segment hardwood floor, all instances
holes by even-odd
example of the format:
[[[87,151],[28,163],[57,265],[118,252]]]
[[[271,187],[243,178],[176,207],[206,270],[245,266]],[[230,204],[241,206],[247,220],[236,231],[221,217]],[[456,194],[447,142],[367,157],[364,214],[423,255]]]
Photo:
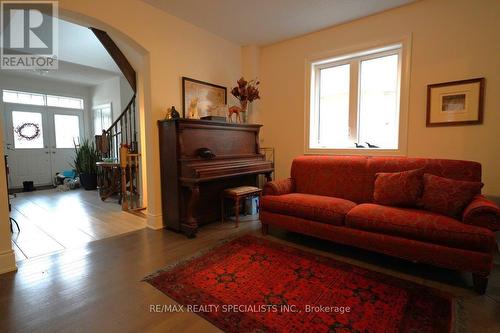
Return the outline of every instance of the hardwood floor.
[[[196,314],[190,313],[151,313],[148,306],[158,304],[175,304],[172,300],[142,280],[145,276],[179,260],[183,259],[231,238],[248,233],[261,237],[259,222],[242,222],[237,230],[232,223],[215,223],[201,228],[197,238],[188,240],[184,236],[165,230],[156,231],[145,229],[86,244],[79,248],[74,248],[54,254],[20,262],[18,272],[0,275],[0,332],[219,332],[217,328]],[[469,324],[466,332],[500,332],[500,259],[496,261],[487,294],[482,296],[473,293],[469,275],[428,266],[413,264],[373,253],[271,229],[271,234],[265,238],[328,256],[447,291],[463,299],[463,311]]]
[[[145,228],[146,222],[144,218],[121,211],[120,205],[111,201],[103,202],[99,199],[96,191],[77,190],[65,192],[60,192],[55,189],[38,191],[21,193],[11,200],[12,206],[11,216],[16,219],[20,227],[20,232],[15,228],[12,237],[13,246],[16,256],[16,261],[37,257],[70,248],[79,247],[93,241]]]

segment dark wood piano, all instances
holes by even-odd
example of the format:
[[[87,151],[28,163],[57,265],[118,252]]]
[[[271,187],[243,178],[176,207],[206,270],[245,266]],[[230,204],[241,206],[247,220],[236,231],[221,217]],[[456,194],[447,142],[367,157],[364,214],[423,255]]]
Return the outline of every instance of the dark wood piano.
[[[261,125],[253,124],[236,124],[203,120],[181,119],[159,121],[160,158],[161,178],[163,223],[167,228],[185,233],[189,237],[195,237],[199,225],[220,220],[220,200],[222,191],[227,188],[245,185],[257,186],[257,178],[258,174],[264,174],[267,180],[271,180],[271,174],[274,170],[272,162],[266,161],[264,155],[260,154],[259,143],[259,133]]]

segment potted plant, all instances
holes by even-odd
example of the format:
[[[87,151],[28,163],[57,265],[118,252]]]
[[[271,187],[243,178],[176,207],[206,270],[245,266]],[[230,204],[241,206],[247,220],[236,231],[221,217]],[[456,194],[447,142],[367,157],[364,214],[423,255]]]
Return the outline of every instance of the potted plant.
[[[91,140],[87,139],[83,139],[78,146],[75,142],[75,151],[74,168],[76,172],[79,176],[81,185],[83,186],[85,190],[95,190],[97,187],[97,169],[96,164],[99,160],[98,153],[94,144]]]

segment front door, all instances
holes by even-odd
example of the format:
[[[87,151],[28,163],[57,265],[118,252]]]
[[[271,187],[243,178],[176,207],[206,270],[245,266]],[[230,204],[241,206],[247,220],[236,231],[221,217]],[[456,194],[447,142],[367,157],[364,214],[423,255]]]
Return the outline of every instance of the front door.
[[[35,106],[15,105],[6,105],[7,109],[5,122],[6,126],[6,152],[9,161],[10,179],[9,187],[23,187],[23,181],[33,181],[35,185],[46,185],[52,183],[51,168],[50,146],[48,130],[48,123],[44,108]]]
[[[82,111],[6,103],[5,125],[6,153],[8,157],[10,175],[9,188],[21,188],[24,181],[33,181],[35,186],[52,185],[55,174],[72,168],[74,152],[74,139],[77,143],[83,130]]]

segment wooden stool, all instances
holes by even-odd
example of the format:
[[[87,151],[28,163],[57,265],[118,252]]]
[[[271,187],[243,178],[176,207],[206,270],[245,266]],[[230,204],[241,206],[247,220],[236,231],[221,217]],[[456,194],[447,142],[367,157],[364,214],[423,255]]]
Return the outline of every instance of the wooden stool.
[[[259,205],[260,207],[260,202],[262,190],[257,187],[249,186],[243,186],[239,187],[226,189],[222,192],[221,205],[221,218],[224,223],[224,200],[227,198],[235,200],[235,206],[236,224],[235,228],[239,226],[239,212],[240,200],[248,197],[255,196],[259,196]],[[259,217],[260,215],[260,208],[259,210]]]

